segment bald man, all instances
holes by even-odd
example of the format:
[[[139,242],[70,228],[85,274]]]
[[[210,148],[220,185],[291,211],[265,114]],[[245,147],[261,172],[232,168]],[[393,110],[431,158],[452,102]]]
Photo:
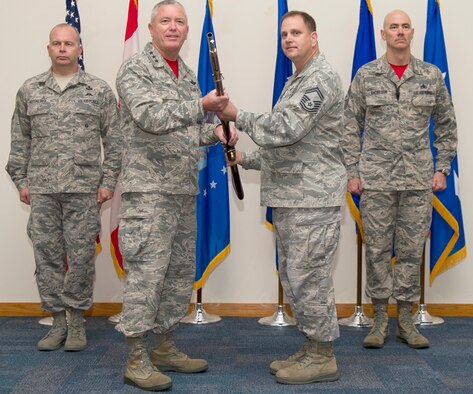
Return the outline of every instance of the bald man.
[[[381,35],[386,44],[386,54],[360,68],[350,86],[345,105],[345,124],[342,145],[348,173],[348,191],[360,195],[360,207],[366,244],[367,296],[371,297],[374,309],[374,326],[363,342],[365,348],[382,348],[388,336],[388,318],[387,309],[389,298],[393,297],[397,302],[397,337],[413,348],[429,348],[429,342],[414,326],[411,316],[412,304],[420,299],[420,269],[422,254],[432,215],[432,191],[443,191],[446,187],[446,177],[449,173],[451,160],[455,157],[457,141],[454,109],[440,70],[431,64],[416,59],[411,53],[411,42],[415,33],[409,16],[401,10],[395,10],[386,15]],[[430,117],[435,121],[434,140],[437,156],[434,163],[429,142]],[[390,265],[393,247],[396,258],[395,265]]]

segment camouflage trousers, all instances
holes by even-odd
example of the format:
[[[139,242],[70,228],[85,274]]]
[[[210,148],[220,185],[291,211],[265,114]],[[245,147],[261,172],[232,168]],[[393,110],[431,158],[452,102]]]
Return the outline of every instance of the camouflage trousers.
[[[331,208],[273,208],[273,223],[277,239],[278,253],[279,274],[284,291],[296,318],[299,330],[308,338],[318,341],[332,341],[339,337],[339,328],[337,319],[334,288],[332,274],[333,269],[332,265],[333,259],[339,240],[341,214],[339,206]]]
[[[36,279],[43,309],[52,312],[59,312],[68,307],[85,310],[92,306],[93,284],[95,273],[95,257],[96,238],[100,231],[100,205],[96,202],[96,194],[82,193],[59,193],[57,194],[31,194],[31,212],[27,228],[28,235],[32,241],[36,266]]]
[[[415,302],[419,300],[420,294],[420,267],[424,245],[431,221],[432,211],[432,191],[426,190],[384,192],[365,190],[361,193],[360,206],[366,245],[365,251],[367,283],[366,288],[366,295],[372,298],[383,299],[391,297],[401,301]],[[395,254],[395,264],[391,264],[393,249]]]
[[[116,326],[117,330],[130,337],[137,336],[152,330],[158,334],[162,334],[174,329],[187,312],[192,292],[195,275],[196,211],[196,196],[180,195],[163,195],[152,193],[123,193],[120,212],[119,241],[126,275],[121,322]]]

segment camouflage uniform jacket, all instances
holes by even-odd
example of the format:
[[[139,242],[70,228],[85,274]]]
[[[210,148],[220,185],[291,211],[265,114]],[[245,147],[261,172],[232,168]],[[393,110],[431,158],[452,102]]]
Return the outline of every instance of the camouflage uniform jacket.
[[[19,191],[28,186],[30,193],[50,194],[55,193],[95,193],[100,186],[113,191],[121,166],[121,144],[118,113],[115,96],[110,88],[104,81],[80,70],[62,92],[50,70],[26,81],[18,91],[11,129],[11,151],[6,169]],[[105,156],[103,163],[101,150],[102,142]]]
[[[456,150],[456,123],[453,105],[439,69],[433,65],[419,60],[411,56],[411,61],[400,80],[384,56],[360,68],[353,80],[346,99],[345,108],[345,127],[342,143],[349,179],[361,177],[363,188],[382,191],[423,190],[432,188],[433,164],[429,136],[430,116],[435,120],[434,145],[438,151],[435,165],[439,169],[449,169]],[[360,150],[360,137],[363,126],[362,147]]]
[[[194,195],[198,194],[198,174],[199,146],[217,142],[213,127],[205,123],[200,90],[195,74],[179,59],[179,78],[176,78],[172,70],[152,44],[148,43],[140,54],[135,55],[121,67],[117,77],[117,89],[119,94],[121,111],[121,122],[125,140],[125,149],[122,176],[122,192],[155,192],[165,194],[177,194]]]
[[[289,79],[271,113],[256,114],[239,110],[236,121],[236,128],[246,132],[261,149],[248,155],[244,155],[243,167],[261,169],[261,205],[274,207],[311,208],[341,206],[346,189],[346,174],[339,142],[342,130],[343,94],[340,78],[327,62],[322,53],[312,59],[299,74]]]

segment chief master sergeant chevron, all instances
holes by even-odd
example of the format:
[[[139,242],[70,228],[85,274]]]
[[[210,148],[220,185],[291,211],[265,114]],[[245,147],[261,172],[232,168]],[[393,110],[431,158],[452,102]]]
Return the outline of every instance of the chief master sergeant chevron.
[[[420,296],[420,272],[421,258],[432,215],[432,192],[446,189],[446,176],[450,170],[450,163],[455,154],[457,140],[455,115],[452,103],[440,70],[435,66],[417,59],[411,55],[410,47],[414,32],[410,18],[404,11],[396,10],[386,15],[381,35],[386,42],[386,55],[361,67],[353,80],[347,96],[345,112],[345,128],[342,144],[349,177],[348,192],[361,194],[360,205],[366,244],[366,266],[367,276],[366,293],[372,300],[375,312],[374,326],[364,340],[364,348],[382,348],[388,335],[388,301],[391,296],[397,301],[398,327],[397,336],[412,348],[427,348],[430,342],[414,327],[411,316],[412,303],[418,301]],[[438,152],[435,172],[430,148],[429,129],[431,115],[435,121],[434,145]],[[393,242],[396,259],[395,265],[391,265]],[[362,144],[360,137],[363,128]]]
[[[343,94],[340,78],[320,52],[314,19],[304,12],[292,11],[283,16],[281,24],[282,48],[285,54],[295,65],[296,73],[286,84],[278,102],[270,113],[257,114],[239,110],[230,102],[219,117],[235,121],[236,127],[246,132],[261,149],[257,151],[243,154],[237,151],[237,162],[242,164],[245,169],[261,169],[261,205],[273,207],[273,222],[278,244],[279,271],[282,284],[298,323],[299,330],[307,337],[302,349],[287,359],[271,362],[270,369],[279,383],[296,384],[337,380],[339,374],[331,343],[339,336],[332,273],[332,262],[338,244],[341,215],[341,207],[346,188],[346,174],[339,142],[342,130]]]
[[[79,351],[85,349],[87,345],[83,314],[92,304],[93,282],[95,274],[95,239],[100,230],[100,204],[112,197],[117,177],[120,171],[122,142],[120,136],[116,99],[110,87],[102,80],[80,70],[78,66],[78,59],[82,51],[79,34],[75,28],[64,23],[56,26],[50,32],[48,51],[52,64],[49,71],[27,80],[18,91],[11,127],[11,151],[6,169],[18,190],[23,203],[31,205],[31,212],[28,225],[28,234],[32,241],[36,265],[36,279],[43,309],[52,312],[54,320],[51,330],[37,345],[39,350],[56,350],[65,343],[65,351]],[[67,308],[72,308],[71,318],[67,327],[65,313]],[[103,164],[101,154],[102,146],[104,154]]]

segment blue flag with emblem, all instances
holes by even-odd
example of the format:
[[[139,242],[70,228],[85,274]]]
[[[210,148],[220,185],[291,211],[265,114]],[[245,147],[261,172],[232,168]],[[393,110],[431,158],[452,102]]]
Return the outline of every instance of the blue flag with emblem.
[[[441,192],[434,193],[433,202],[433,214],[430,235],[430,284],[432,284],[437,275],[454,265],[467,256],[461,206],[458,190],[459,178],[458,160],[456,155],[451,164],[451,171],[447,178],[447,189]],[[448,65],[439,4],[438,0],[428,0],[427,25],[424,46],[424,60],[437,66],[442,73],[448,90],[451,95]],[[436,152],[433,146],[434,137],[433,130],[434,126],[431,120],[430,133],[431,149],[435,162]]]
[[[230,252],[230,218],[228,184],[228,176],[223,147],[220,143],[213,146],[200,148],[199,175],[199,186],[200,192],[197,198],[197,233],[196,256],[196,274],[194,286],[196,290],[202,288],[210,273],[223,259]],[[202,94],[205,95],[214,88],[207,38],[207,33],[214,33],[212,21],[212,0],[207,0],[206,5],[206,10],[202,33],[198,69],[198,79]],[[215,114],[207,114],[207,123],[215,123],[216,118]]]
[[[277,53],[276,62],[274,83],[272,103],[272,107],[274,107],[278,100],[288,78],[292,76],[292,63],[289,58],[287,58],[282,49],[281,40],[281,20],[284,14],[288,12],[287,0],[278,0],[278,18]],[[266,211],[266,224],[271,230],[273,226],[272,215],[272,208],[268,207]],[[278,265],[277,256],[277,250],[276,253],[276,266]]]
[[[278,100],[287,80],[292,76],[292,63],[289,58],[285,55],[282,49],[281,32],[281,22],[282,18],[288,11],[287,0],[278,0],[278,27],[277,52],[275,72],[274,85],[273,92],[272,107],[274,107]]]
[[[353,79],[360,67],[367,63],[376,59],[376,50],[374,34],[373,13],[370,0],[360,0],[360,8],[359,23],[355,46],[351,79]],[[359,231],[363,240],[364,237],[359,206],[360,199],[359,195],[347,193],[346,197],[350,211],[356,223],[357,231]]]
[[[65,22],[70,25],[74,27],[81,33],[81,27],[79,13],[76,0],[66,0],[66,15]],[[85,68],[83,60],[83,51],[78,60],[79,65],[82,70],[86,69]]]

